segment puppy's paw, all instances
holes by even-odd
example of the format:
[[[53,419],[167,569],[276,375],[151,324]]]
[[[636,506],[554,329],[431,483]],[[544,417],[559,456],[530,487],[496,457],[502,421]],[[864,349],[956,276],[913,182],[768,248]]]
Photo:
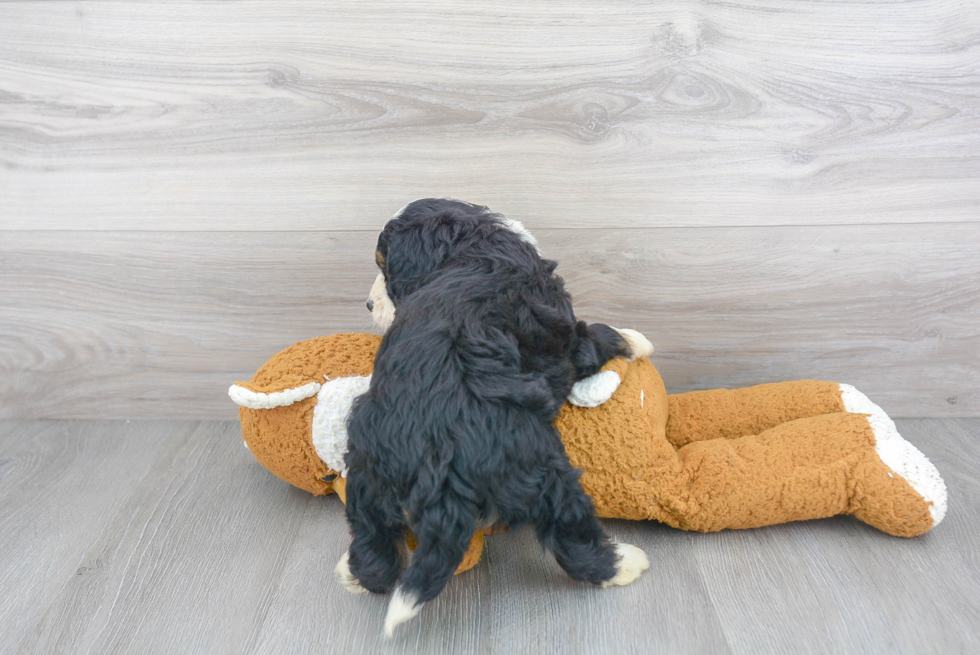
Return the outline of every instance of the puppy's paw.
[[[636,580],[649,566],[648,558],[642,550],[630,544],[616,543],[615,547],[618,558],[617,565],[617,573],[613,578],[602,584],[603,588],[614,585],[621,586],[627,585]]]
[[[627,342],[631,352],[630,361],[645,357],[652,355],[654,351],[654,347],[648,339],[638,331],[630,329],[622,329],[614,328]]]
[[[335,573],[340,584],[350,593],[358,594],[368,592],[360,584],[356,577],[351,573],[349,565],[349,551],[344,553],[338,562],[335,568]]]
[[[395,591],[389,604],[385,620],[384,630],[388,638],[392,637],[397,626],[410,620],[418,614],[421,609],[422,605],[411,593],[406,593],[399,587]]]

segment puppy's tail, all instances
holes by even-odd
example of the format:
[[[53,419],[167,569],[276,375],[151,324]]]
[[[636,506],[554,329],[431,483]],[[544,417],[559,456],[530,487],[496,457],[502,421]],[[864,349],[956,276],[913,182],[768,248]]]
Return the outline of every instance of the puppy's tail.
[[[434,598],[443,590],[462,560],[476,527],[476,519],[464,505],[448,494],[444,494],[434,503],[427,506],[414,521],[413,529],[418,543],[409,566],[402,576],[400,585],[396,588],[389,605],[385,621],[385,631],[388,637],[392,636],[396,627],[417,615],[424,603]]]

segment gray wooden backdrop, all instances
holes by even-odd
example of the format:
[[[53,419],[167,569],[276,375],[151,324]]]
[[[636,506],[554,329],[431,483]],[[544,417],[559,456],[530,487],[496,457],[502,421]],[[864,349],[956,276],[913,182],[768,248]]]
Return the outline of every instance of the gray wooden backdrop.
[[[658,347],[655,359],[672,391],[815,377],[851,382],[896,416],[980,416],[980,3],[956,0],[860,1],[746,0],[426,2],[110,1],[0,3],[0,418],[234,418],[225,390],[287,344],[321,334],[371,329],[363,304],[372,276],[375,231],[394,210],[420,195],[446,195],[483,203],[527,223],[569,284],[581,317],[642,329]]]

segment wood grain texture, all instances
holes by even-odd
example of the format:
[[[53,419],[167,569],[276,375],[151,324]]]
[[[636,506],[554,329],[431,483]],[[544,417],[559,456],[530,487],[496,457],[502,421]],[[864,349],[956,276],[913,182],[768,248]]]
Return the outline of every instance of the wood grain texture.
[[[825,653],[830,652],[963,653],[980,649],[980,562],[975,545],[980,535],[979,419],[898,420],[898,429],[937,464],[949,487],[949,511],[943,524],[921,538],[892,538],[848,517],[705,535],[674,530],[652,522],[605,521],[609,533],[646,550],[652,568],[630,587],[601,590],[570,582],[526,529],[487,538],[484,560],[473,570],[453,579],[446,591],[390,641],[380,636],[387,598],[349,595],[333,581],[332,566],[349,545],[342,504],[334,497],[316,498],[278,481],[240,446],[238,423],[0,421],[0,564],[5,589],[25,592],[0,594],[1,653],[101,652],[279,653],[283,652],[519,654],[524,653]]]
[[[487,562],[491,572],[491,592],[488,603],[492,619],[490,640],[495,652],[556,653],[731,653],[722,626],[694,557],[694,535],[653,523],[606,520],[604,524],[609,534],[620,541],[637,545],[649,555],[651,568],[634,583],[622,589],[597,589],[575,583],[565,575],[551,557],[543,552],[530,527],[511,535],[495,535],[487,539]]]
[[[544,230],[536,232],[546,255],[558,259],[580,318],[643,330],[658,348],[653,358],[671,391],[748,385],[791,379],[827,379],[852,383],[896,416],[968,416],[980,414],[980,259],[976,255],[980,224],[617,230]],[[235,418],[235,408],[225,395],[231,382],[248,378],[270,355],[299,340],[337,332],[372,330],[363,301],[375,273],[372,257],[374,233],[170,233],[6,232],[0,251],[4,282],[0,293],[0,416],[24,418]]]
[[[695,557],[733,652],[743,653],[776,652],[822,653],[835,652],[943,653],[975,652],[980,646],[976,625],[980,625],[980,566],[972,542],[978,537],[976,498],[980,490],[975,469],[980,455],[980,424],[976,421],[905,420],[896,422],[901,433],[937,464],[949,490],[949,514],[936,530],[916,539],[883,538],[879,531],[846,517],[789,524],[760,530],[732,531],[702,536],[696,540]]]
[[[487,627],[494,618],[486,603],[491,599],[489,567],[481,565],[465,577],[456,576],[440,596],[426,607],[432,611],[433,623],[429,625],[411,624],[402,630],[397,640],[387,640],[382,630],[389,597],[370,595],[353,596],[341,588],[333,579],[333,568],[350,543],[343,505],[335,496],[312,498],[302,520],[288,560],[274,594],[269,600],[263,623],[249,651],[257,653],[300,653],[327,650],[339,653],[488,653],[493,651]],[[265,473],[259,466],[256,475]]]
[[[149,652],[242,652],[261,626],[266,603],[274,592],[306,506],[313,498],[268,476],[254,475],[257,464],[240,445],[239,427],[234,423],[196,424],[175,422],[168,425],[192,432],[180,440],[162,437],[169,451],[152,461],[152,469],[92,545],[73,553],[81,558],[80,573],[66,578],[58,596],[34,620],[18,651],[24,653],[77,652],[122,653]],[[123,424],[99,424],[114,438],[142,443],[149,436]]]
[[[113,560],[113,551],[97,548],[101,534],[120,513],[126,513],[126,500],[142,482],[156,461],[176,449],[193,433],[189,422],[163,425],[143,423],[138,431],[129,428],[128,434],[138,434],[140,438],[122,439],[127,433],[125,423],[108,432],[104,423],[28,422],[0,422],[0,588],[5,590],[0,599],[0,652],[6,652],[21,642],[32,624],[72,581],[98,577]]]
[[[0,2],[0,229],[244,230],[373,230],[381,218],[417,196],[448,195],[490,204],[535,228],[941,222],[980,220],[980,38],[980,4],[955,0],[881,0],[816,3],[799,0],[607,2],[525,0],[415,3],[300,0],[292,3],[171,1],[163,2]]]

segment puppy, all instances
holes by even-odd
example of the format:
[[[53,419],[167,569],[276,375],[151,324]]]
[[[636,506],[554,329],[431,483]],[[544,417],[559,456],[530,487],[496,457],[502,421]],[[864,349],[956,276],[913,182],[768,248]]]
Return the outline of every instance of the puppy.
[[[561,279],[554,274],[557,263],[541,258],[534,239],[521,225],[483,207],[447,199],[423,199],[409,204],[387,223],[378,240],[376,259],[380,271],[367,306],[386,333],[377,353],[369,390],[355,401],[348,418],[347,515],[353,539],[349,552],[338,564],[337,574],[350,591],[388,592],[401,580],[390,603],[384,627],[388,635],[443,590],[460,562],[476,529],[494,522],[512,527],[533,523],[540,541],[572,578],[606,586],[632,583],[648,565],[645,555],[636,547],[612,542],[603,531],[569,461],[553,421],[575,382],[594,374],[611,358],[644,356],[653,349],[640,333],[577,321]],[[409,529],[419,544],[404,575],[399,551]]]

